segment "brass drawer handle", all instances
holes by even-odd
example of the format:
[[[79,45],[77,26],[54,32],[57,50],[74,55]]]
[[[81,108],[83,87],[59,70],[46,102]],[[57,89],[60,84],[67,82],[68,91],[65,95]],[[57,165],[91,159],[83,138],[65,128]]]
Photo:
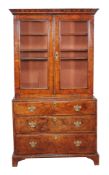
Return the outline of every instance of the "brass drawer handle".
[[[72,123],[76,126],[74,127],[80,127],[82,123],[81,121],[75,121]]]
[[[29,145],[33,148],[35,148],[37,144],[38,143],[34,141],[30,141],[32,142],[29,142]]]
[[[29,106],[28,109],[29,112],[34,112],[36,109],[36,107],[34,106]]]
[[[81,110],[82,106],[77,104],[77,105],[74,106],[74,110],[77,112],[79,112]]]
[[[35,128],[37,125],[37,123],[32,121],[30,122],[28,122],[29,127],[31,128]]]
[[[82,144],[82,141],[80,140],[76,140],[75,142],[74,140],[74,144],[77,148],[78,147]]]

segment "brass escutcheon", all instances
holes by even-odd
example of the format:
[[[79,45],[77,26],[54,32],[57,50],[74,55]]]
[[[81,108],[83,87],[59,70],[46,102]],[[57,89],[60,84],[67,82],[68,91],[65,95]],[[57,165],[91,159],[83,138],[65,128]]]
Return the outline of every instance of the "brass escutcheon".
[[[56,119],[58,118],[54,117],[52,118],[53,122],[56,122],[58,120]]]
[[[57,102],[53,102],[53,106],[56,107],[57,106]]]
[[[54,139],[57,140],[58,138],[57,134],[56,136],[55,134]]]
[[[56,50],[54,57],[57,62],[58,59],[58,52]]]

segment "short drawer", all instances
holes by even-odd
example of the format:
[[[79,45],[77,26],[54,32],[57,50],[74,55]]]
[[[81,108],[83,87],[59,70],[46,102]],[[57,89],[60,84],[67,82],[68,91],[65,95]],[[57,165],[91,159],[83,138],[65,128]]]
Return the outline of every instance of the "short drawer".
[[[45,102],[47,103],[39,102],[14,102],[13,105],[13,110],[15,114],[22,115],[48,115],[52,114],[53,110],[52,108],[52,104],[48,102],[49,103]]]
[[[57,115],[74,115],[78,114],[76,115],[81,114],[96,114],[96,101],[94,101],[90,100],[92,101],[87,100],[89,101],[85,100],[78,100],[78,101],[62,102],[56,102],[54,103],[55,113]]]
[[[78,131],[82,132],[83,131],[87,131],[91,132],[96,131],[96,116],[94,115],[90,116],[78,116],[80,117],[74,116],[52,116],[46,117],[48,116],[43,116],[35,117],[37,116],[29,117],[15,117],[15,127],[16,133],[20,133],[24,134],[42,132],[71,132]]]
[[[96,151],[96,135],[94,134],[83,134],[85,135],[79,134],[74,135],[72,134],[41,134],[37,135],[31,135],[33,136],[25,135],[17,135],[15,139],[16,145],[15,150],[15,154],[24,155],[45,154],[59,154],[84,153],[95,153]]]

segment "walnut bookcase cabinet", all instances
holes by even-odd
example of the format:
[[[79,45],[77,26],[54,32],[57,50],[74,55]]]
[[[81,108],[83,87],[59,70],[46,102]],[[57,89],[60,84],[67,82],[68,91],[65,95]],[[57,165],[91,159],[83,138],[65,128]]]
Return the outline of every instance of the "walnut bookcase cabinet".
[[[15,97],[13,100],[13,117],[14,139],[14,151],[12,159],[13,165],[17,167],[18,161],[28,158],[55,157],[86,157],[92,159],[95,165],[99,164],[99,156],[97,152],[97,100],[93,96],[93,59],[94,37],[94,15],[97,9],[11,9],[11,11],[14,16],[14,52],[15,74]]]

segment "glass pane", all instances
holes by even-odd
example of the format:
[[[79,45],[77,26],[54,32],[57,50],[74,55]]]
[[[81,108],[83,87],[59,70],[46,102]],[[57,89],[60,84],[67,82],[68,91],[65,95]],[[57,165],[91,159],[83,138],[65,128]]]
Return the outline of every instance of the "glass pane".
[[[82,61],[78,60],[80,61],[76,60],[71,60],[69,61],[61,61],[61,72],[60,76],[61,82],[60,80],[61,88],[64,89],[80,88],[86,88],[87,86],[87,60],[80,60]]]
[[[88,22],[86,21],[81,21],[83,22],[79,21],[62,21],[61,24],[61,33],[63,34],[68,33],[72,34],[70,33],[74,34],[77,33],[75,34],[79,33],[77,34],[82,33],[86,33],[87,35],[88,29]]]
[[[64,50],[68,49],[71,50],[69,49],[73,50],[86,49],[87,49],[88,45],[88,40],[87,36],[61,36],[61,48],[62,50],[66,49]]]
[[[44,34],[48,34],[48,22],[46,21],[22,21],[20,25],[21,34],[33,34],[31,35],[36,34],[40,34],[38,33]]]
[[[21,36],[20,43],[21,41],[21,46],[20,44],[21,50],[27,50],[25,49],[34,50],[43,49],[47,49],[48,45],[47,47],[48,43],[48,37],[46,36]]]
[[[20,82],[21,88],[28,89],[48,89],[48,56],[49,58],[48,51],[48,38],[49,24],[47,20],[45,21],[22,21],[20,24],[20,58],[21,62],[20,75]]]
[[[47,88],[47,61],[21,61],[21,87],[24,88]]]
[[[84,21],[61,21],[60,24],[60,88],[63,89],[70,89],[83,88],[87,88],[88,70],[88,22]]]
[[[86,52],[63,52],[65,51],[61,52],[61,59],[87,59],[88,58],[88,54],[86,50]]]

